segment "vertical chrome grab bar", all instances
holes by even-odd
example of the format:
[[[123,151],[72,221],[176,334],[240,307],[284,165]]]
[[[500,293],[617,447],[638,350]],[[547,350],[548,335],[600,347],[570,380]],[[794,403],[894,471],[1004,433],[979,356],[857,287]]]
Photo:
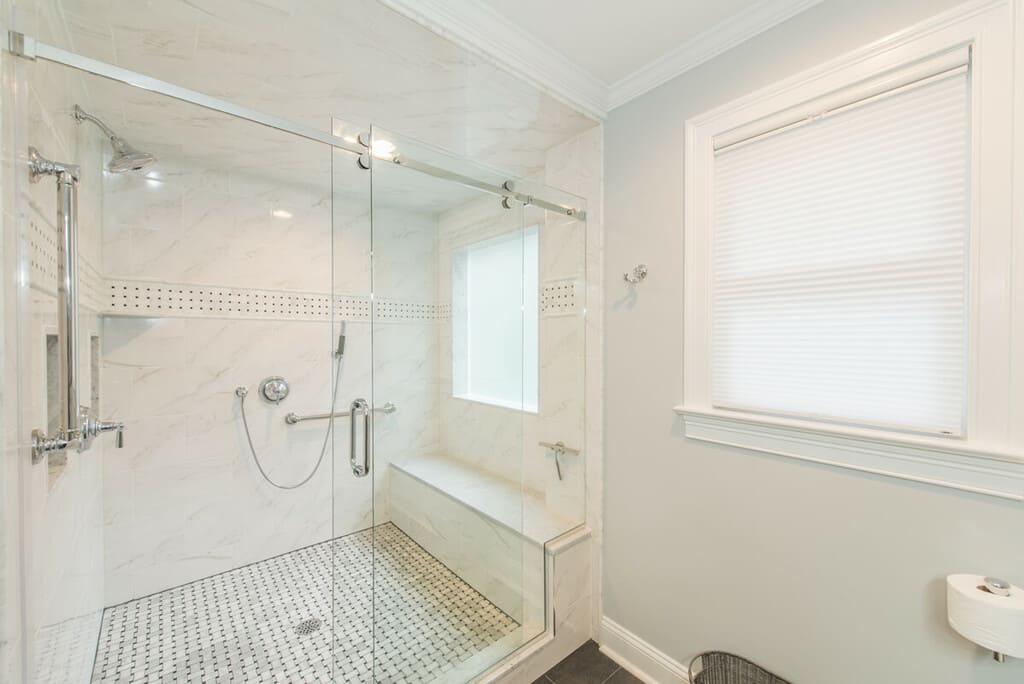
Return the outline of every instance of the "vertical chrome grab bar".
[[[361,398],[353,401],[350,408],[350,463],[353,474],[357,477],[365,477],[369,472],[369,466],[372,455],[372,411],[367,401]],[[356,455],[359,446],[357,437],[359,421],[358,416],[362,416],[363,431],[364,431],[361,463],[357,461]]]
[[[79,362],[78,353],[79,343],[78,256],[77,193],[77,180],[75,172],[62,172],[57,174],[59,240],[58,244],[59,264],[58,292],[57,303],[58,337],[62,347],[59,357],[59,372],[60,382],[59,395],[60,407],[59,430],[63,435],[77,435],[80,427],[81,411],[79,397]]]
[[[118,449],[123,446],[123,423],[112,421],[101,421],[94,418],[89,407],[80,405],[79,388],[80,374],[78,351],[79,333],[78,208],[77,186],[79,179],[79,169],[76,165],[64,164],[44,158],[36,148],[30,146],[28,156],[29,179],[34,183],[47,176],[55,176],[57,181],[58,262],[57,303],[58,342],[60,346],[58,370],[60,375],[58,392],[60,407],[59,423],[56,435],[49,435],[38,429],[32,431],[32,462],[37,463],[49,452],[72,448],[82,451],[88,450],[93,439],[104,432],[116,431]]]

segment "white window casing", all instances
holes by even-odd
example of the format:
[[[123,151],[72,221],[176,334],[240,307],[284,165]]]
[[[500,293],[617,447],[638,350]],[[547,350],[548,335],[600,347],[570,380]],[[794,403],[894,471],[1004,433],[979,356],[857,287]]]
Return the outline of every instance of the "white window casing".
[[[1014,42],[1012,2],[986,1],[962,6],[856,52],[686,122],[684,401],[677,408],[690,438],[1024,501],[1024,387],[1013,381],[1024,361],[1024,339],[1013,339],[1024,327],[1024,279],[1015,276],[1014,264],[1024,264],[1024,238],[1013,236],[1013,168]]]

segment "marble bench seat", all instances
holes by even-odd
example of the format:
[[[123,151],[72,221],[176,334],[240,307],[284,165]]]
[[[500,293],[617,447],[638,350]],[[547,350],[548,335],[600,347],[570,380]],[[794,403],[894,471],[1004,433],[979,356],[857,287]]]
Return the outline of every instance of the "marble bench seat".
[[[578,526],[546,510],[542,498],[523,491],[518,484],[451,459],[429,455],[390,464],[388,484],[391,521],[466,582],[527,629],[543,630],[545,597],[545,543]]]
[[[391,463],[392,475],[396,472],[413,478],[538,544],[543,544],[574,528],[579,524],[547,509],[541,496],[521,488],[520,484],[477,469],[470,465],[456,460],[434,455],[425,455],[412,458],[401,464]]]

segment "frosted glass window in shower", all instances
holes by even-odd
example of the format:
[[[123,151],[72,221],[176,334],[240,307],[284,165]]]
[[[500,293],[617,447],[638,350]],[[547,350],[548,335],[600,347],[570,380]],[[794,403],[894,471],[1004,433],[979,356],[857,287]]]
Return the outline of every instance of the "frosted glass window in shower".
[[[453,369],[453,394],[458,398],[536,412],[538,401],[538,228],[534,226],[464,246],[454,251],[452,271]]]

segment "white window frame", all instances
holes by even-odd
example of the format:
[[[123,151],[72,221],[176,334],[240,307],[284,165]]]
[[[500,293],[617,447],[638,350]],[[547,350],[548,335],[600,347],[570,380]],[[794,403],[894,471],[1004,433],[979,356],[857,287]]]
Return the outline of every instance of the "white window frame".
[[[985,0],[965,4],[850,54],[686,121],[685,189],[684,360],[683,403],[674,409],[682,416],[688,438],[1001,497],[1024,502],[1024,274],[1024,237],[1013,238],[1014,222],[1024,231],[1021,206],[1013,203],[1013,170],[1024,161],[1024,145],[1013,134],[1013,113],[1024,111],[1024,89],[1013,68],[1015,37],[1024,49],[1024,28],[1014,26],[1013,0]],[[967,45],[971,51],[971,205],[968,266],[968,303],[967,418],[965,435],[955,438],[910,434],[714,408],[711,401],[711,278],[714,142],[760,128],[765,131],[795,115],[811,115],[839,97],[884,83],[887,75],[906,70]]]
[[[539,356],[540,352],[539,327],[540,313],[539,308],[540,286],[539,260],[540,240],[540,226],[536,224],[519,229],[480,239],[458,246],[453,250],[452,305],[451,315],[452,337],[451,371],[452,375],[452,399],[498,407],[529,414],[537,414],[539,410]],[[522,393],[518,401],[473,392],[467,376],[472,359],[472,340],[464,334],[466,361],[465,367],[460,369],[457,358],[456,341],[458,337],[455,328],[468,322],[457,320],[459,309],[455,302],[456,292],[470,286],[466,283],[457,283],[454,270],[456,260],[466,260],[473,249],[510,241],[524,241],[531,236],[534,240],[538,254],[537,292],[531,294],[534,306],[536,337],[528,339],[525,334],[527,325],[524,318],[523,359],[522,371],[523,377]],[[526,346],[531,340],[535,346],[534,353],[537,363],[528,368],[526,364]],[[532,372],[532,383],[527,383],[526,376]],[[527,314],[527,308],[523,307],[523,316]]]

